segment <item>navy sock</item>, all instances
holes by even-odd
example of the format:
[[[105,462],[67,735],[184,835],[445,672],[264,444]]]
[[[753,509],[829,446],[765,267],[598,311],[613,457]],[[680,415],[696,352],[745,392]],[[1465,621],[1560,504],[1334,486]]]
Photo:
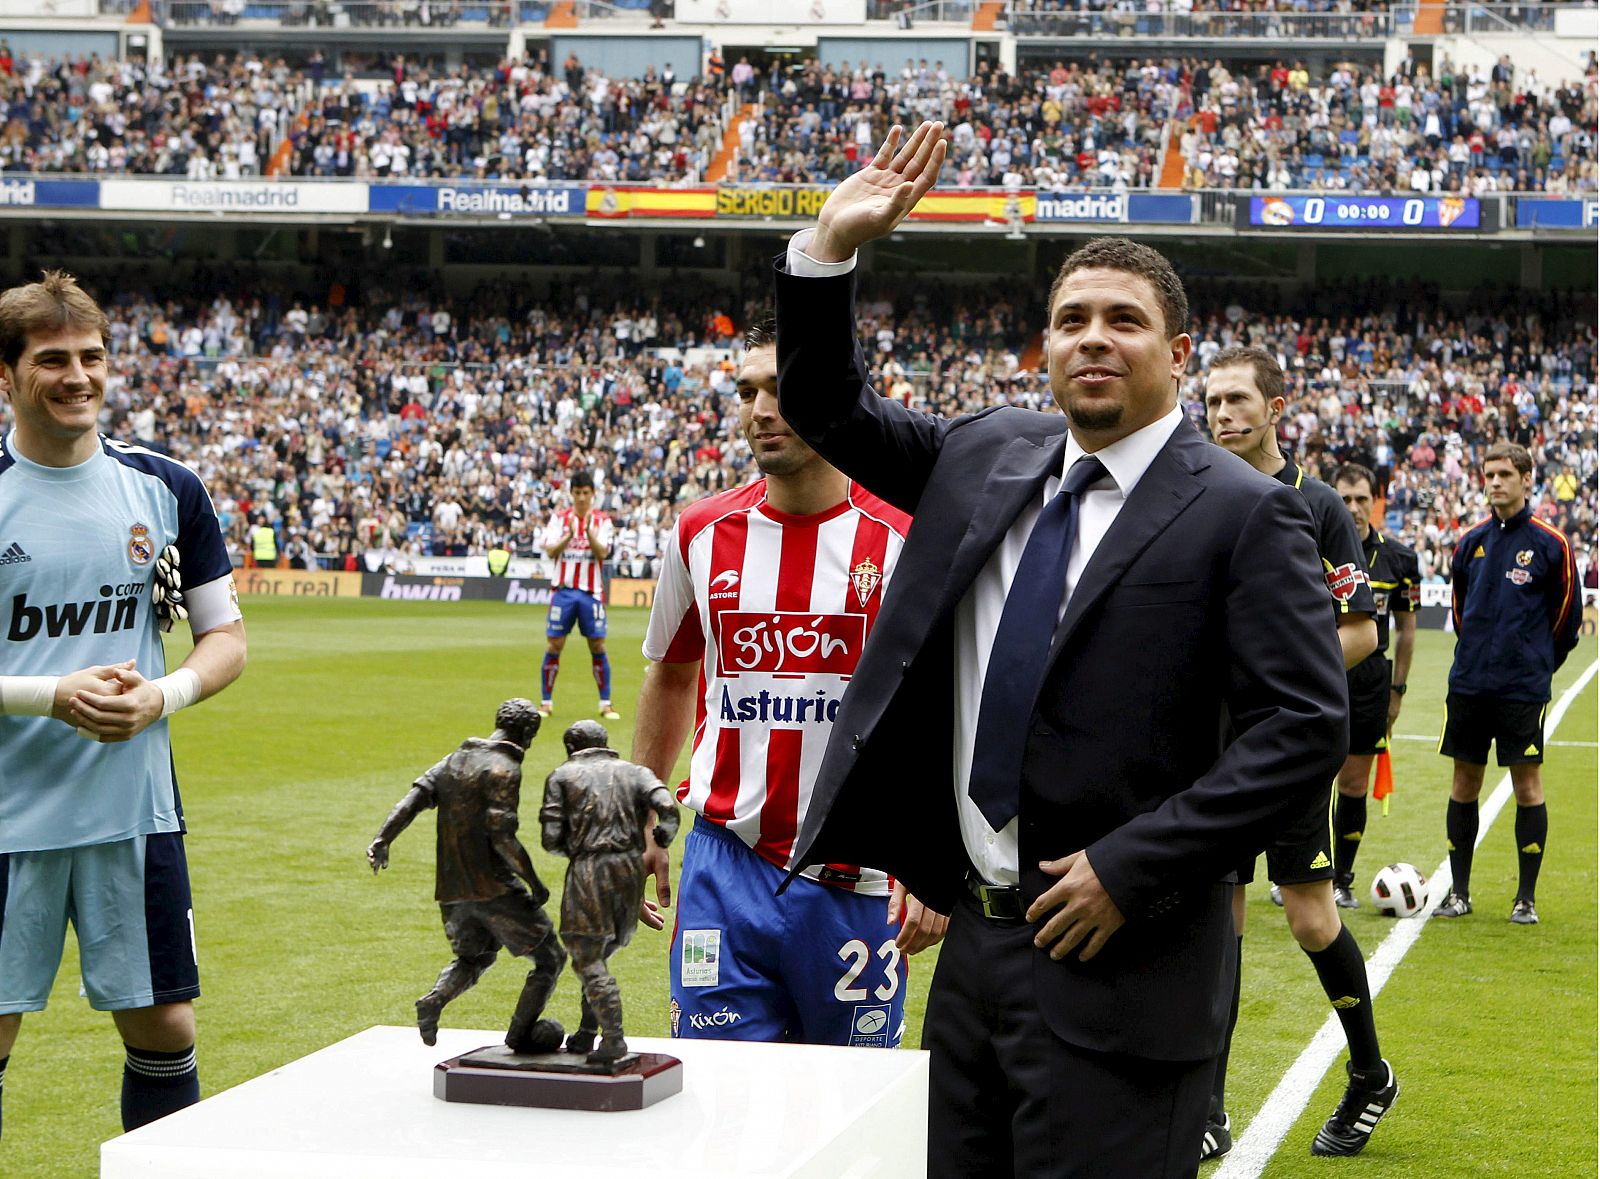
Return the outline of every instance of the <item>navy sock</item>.
[[[197,1102],[200,1096],[194,1046],[175,1052],[138,1049],[125,1045],[126,1053],[122,1091],[122,1118],[125,1131],[130,1131]]]
[[[1459,802],[1453,799],[1448,802],[1446,823],[1450,865],[1453,879],[1452,890],[1461,897],[1470,898],[1470,877],[1475,843],[1479,826],[1478,802]]]
[[[553,692],[559,669],[560,655],[547,651],[543,659],[541,669],[541,698],[543,703],[549,703],[553,701]]]
[[[1516,899],[1533,902],[1548,833],[1548,817],[1546,805],[1542,803],[1535,806],[1518,806],[1514,826],[1518,851],[1519,881]]]
[[[0,1137],[3,1137],[3,1105],[4,1083],[7,1066],[9,1062],[9,1055],[4,1058],[0,1058]]]
[[[598,691],[600,704],[611,704],[611,670],[607,653],[592,655],[592,672]]]
[[[1343,1027],[1349,1045],[1351,1065],[1357,1070],[1370,1071],[1381,1067],[1381,1056],[1372,1011],[1369,984],[1361,949],[1348,929],[1344,927],[1334,941],[1320,952],[1306,952]]]

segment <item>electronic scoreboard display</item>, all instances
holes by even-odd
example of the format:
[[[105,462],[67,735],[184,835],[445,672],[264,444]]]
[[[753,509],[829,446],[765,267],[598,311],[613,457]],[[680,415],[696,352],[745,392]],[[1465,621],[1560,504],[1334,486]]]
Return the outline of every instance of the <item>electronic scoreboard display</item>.
[[[1250,197],[1247,224],[1253,227],[1294,230],[1349,229],[1374,230],[1481,230],[1480,202],[1476,199],[1451,196],[1392,197],[1327,194],[1323,195],[1270,195]]]

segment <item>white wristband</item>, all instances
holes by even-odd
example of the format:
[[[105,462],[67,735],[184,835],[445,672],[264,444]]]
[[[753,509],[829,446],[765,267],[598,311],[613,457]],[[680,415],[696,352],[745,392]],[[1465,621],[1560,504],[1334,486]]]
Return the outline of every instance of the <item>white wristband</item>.
[[[158,678],[152,682],[162,691],[164,702],[161,716],[165,718],[173,713],[194,703],[200,698],[201,684],[198,674],[189,668],[180,668],[171,674]]]
[[[38,716],[46,717],[52,714],[59,676],[0,676],[0,715]]]

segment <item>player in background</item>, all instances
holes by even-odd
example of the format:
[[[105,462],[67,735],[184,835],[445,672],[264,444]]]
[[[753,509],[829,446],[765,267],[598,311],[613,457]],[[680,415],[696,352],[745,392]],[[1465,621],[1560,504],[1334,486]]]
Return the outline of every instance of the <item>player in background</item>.
[[[1455,762],[1446,824],[1453,888],[1432,916],[1452,919],[1471,913],[1470,875],[1479,819],[1477,802],[1483,783],[1491,739],[1500,765],[1509,767],[1517,807],[1514,825],[1520,876],[1510,922],[1536,925],[1535,891],[1548,834],[1548,817],[1542,788],[1543,722],[1553,676],[1577,642],[1581,620],[1580,593],[1573,550],[1567,536],[1531,512],[1532,460],[1526,448],[1503,441],[1486,450],[1482,467],[1485,492],[1493,514],[1469,530],[1455,548],[1451,564],[1452,606],[1457,642],[1448,685],[1445,723],[1438,751]]]
[[[11,407],[12,427],[0,443],[0,740],[5,762],[0,774],[0,1085],[25,1012],[43,1010],[60,963],[69,920],[77,936],[83,985],[92,1008],[109,1011],[125,1046],[121,1107],[123,1126],[130,1130],[199,1100],[193,999],[199,992],[190,890],[183,845],[184,819],[172,767],[167,716],[223,689],[241,674],[246,658],[245,635],[220,526],[206,490],[190,470],[167,458],[96,434],[107,382],[107,319],[93,299],[67,274],[47,271],[42,280],[0,294],[0,390]],[[196,642],[180,668],[167,675],[160,633],[186,614]]]
[[[1374,1126],[1398,1097],[1398,1082],[1379,1050],[1363,953],[1350,932],[1343,926],[1334,899],[1328,804],[1323,802],[1266,849],[1269,878],[1275,882],[1293,936],[1312,963],[1328,999],[1338,1015],[1349,1045],[1348,1084],[1343,1099],[1313,1140],[1313,1155],[1352,1155],[1364,1148]],[[1275,357],[1261,348],[1234,346],[1216,353],[1204,385],[1207,422],[1216,442],[1260,471],[1302,491],[1311,511],[1347,671],[1357,667],[1377,650],[1376,608],[1365,572],[1366,563],[1350,516],[1336,493],[1281,455],[1275,429],[1285,407],[1284,379]],[[1211,1116],[1201,1146],[1201,1159],[1219,1156],[1231,1148],[1231,1128],[1224,1101],[1228,1054],[1238,1015],[1239,993],[1235,990],[1228,1039],[1218,1060]],[[1239,867],[1233,914],[1242,952],[1247,884],[1254,878],[1254,861]]]
[[[605,643],[607,628],[603,566],[613,543],[613,523],[607,514],[593,510],[595,493],[593,475],[581,469],[571,476],[571,505],[555,512],[544,533],[543,546],[554,567],[552,600],[547,625],[547,649],[542,662],[540,714],[548,716],[553,710],[553,693],[564,643],[576,624],[588,643],[599,698],[598,715],[612,720],[621,718],[612,706],[610,665]]]
[[[641,692],[632,759],[666,780],[692,727],[693,750],[689,777],[676,794],[697,816],[686,843],[669,969],[672,1035],[893,1047],[902,1036],[907,956],[940,940],[946,923],[876,870],[838,863],[811,870],[778,896],[794,839],[802,826],[835,712],[870,631],[903,544],[910,518],[850,482],[789,430],[777,411],[775,326],[770,319],[750,329],[736,383],[741,431],[764,478],[693,504],[680,515],[663,559],[643,653],[651,660]],[[670,904],[666,852],[646,853],[660,905]],[[657,910],[644,918],[658,929],[665,923]]]
[[[1361,464],[1347,464],[1335,470],[1333,485],[1356,527],[1376,608],[1378,649],[1349,672],[1351,733],[1350,752],[1338,776],[1333,819],[1334,901],[1339,908],[1356,909],[1360,905],[1353,891],[1354,863],[1366,825],[1367,795],[1374,756],[1389,746],[1391,732],[1401,710],[1414,650],[1421,578],[1417,554],[1370,523],[1378,488],[1376,474]],[[1393,663],[1387,658],[1391,618],[1396,638]]]

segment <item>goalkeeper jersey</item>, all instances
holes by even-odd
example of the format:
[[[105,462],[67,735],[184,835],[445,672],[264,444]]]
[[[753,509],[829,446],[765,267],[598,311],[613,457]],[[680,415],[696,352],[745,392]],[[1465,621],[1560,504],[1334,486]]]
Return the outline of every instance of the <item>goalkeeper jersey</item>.
[[[231,576],[231,565],[213,506],[198,476],[179,463],[145,449],[104,438],[94,457],[70,469],[39,466],[16,453],[13,434],[0,443],[0,675],[55,675],[131,659],[147,679],[166,673],[161,637],[153,616],[151,592],[159,555],[168,544],[177,545],[186,588]],[[167,720],[160,720],[126,743],[102,744],[81,738],[59,721],[46,717],[0,716],[0,853],[76,847],[183,829],[181,805],[171,760]]]

